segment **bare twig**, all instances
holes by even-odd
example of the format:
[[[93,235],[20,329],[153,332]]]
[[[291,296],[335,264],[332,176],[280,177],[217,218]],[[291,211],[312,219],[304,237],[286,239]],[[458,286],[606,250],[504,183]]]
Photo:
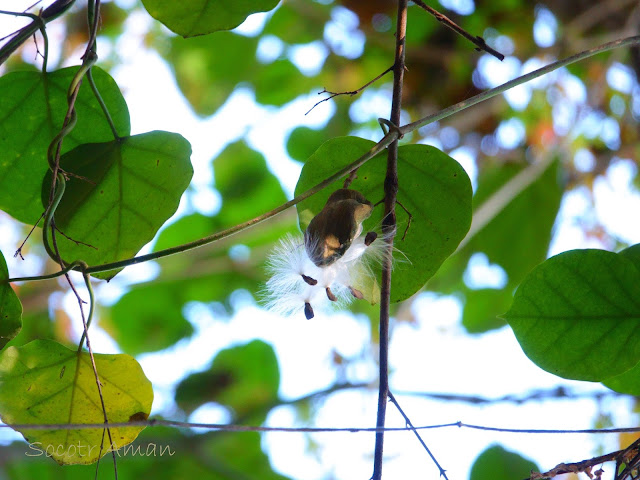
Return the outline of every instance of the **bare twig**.
[[[398,156],[398,139],[402,136],[397,132],[397,137],[388,147],[387,169],[384,185],[385,199],[385,214],[382,224],[382,229],[386,238],[388,254],[384,258],[382,266],[379,338],[379,386],[376,427],[381,428],[385,426],[386,408],[389,389],[388,382],[388,352],[389,316],[393,245],[394,234],[396,227],[395,205],[397,200],[398,182],[397,162]],[[395,59],[393,69],[394,73],[392,103],[389,125],[397,126],[400,122],[402,101],[402,91],[405,68],[405,44],[407,20],[407,8],[408,0],[398,0],[396,35]],[[382,475],[384,432],[377,432],[376,436],[374,456],[373,480],[380,480]],[[395,130],[389,126],[389,134]]]
[[[439,463],[435,457],[412,424],[409,418],[402,409],[397,401],[391,391],[389,391],[388,394],[390,400],[396,407],[405,420],[407,426],[411,429],[418,439],[421,444],[433,461],[439,470],[441,476],[448,480],[445,470]]]
[[[315,107],[322,103],[332,99],[337,96],[345,95],[354,96],[356,95],[394,69],[393,65],[383,72],[356,90],[340,92],[332,92],[325,89],[318,93],[319,95],[326,93],[330,95],[330,96],[321,100],[312,106],[305,114],[306,115],[312,111]]]
[[[474,36],[466,31],[446,16],[425,4],[422,0],[410,0],[415,4],[434,16],[437,20],[445,25],[471,42],[476,45],[476,50],[480,51],[483,50],[502,61],[504,59],[504,55],[487,45],[484,39],[480,36]]]

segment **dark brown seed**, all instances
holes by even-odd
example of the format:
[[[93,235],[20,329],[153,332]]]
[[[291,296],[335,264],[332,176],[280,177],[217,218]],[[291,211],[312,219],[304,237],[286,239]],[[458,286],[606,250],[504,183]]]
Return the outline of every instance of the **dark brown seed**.
[[[304,274],[301,275],[301,276],[306,283],[312,286],[314,286],[318,283],[317,280]]]
[[[314,316],[314,312],[309,302],[305,302],[304,312],[307,319],[308,320],[312,319]]]
[[[377,233],[375,232],[368,232],[365,237],[364,243],[366,246],[370,246],[376,239],[377,237]]]
[[[355,298],[359,299],[363,299],[364,297],[363,293],[360,291],[352,287],[349,287],[350,292]]]
[[[330,289],[329,287],[326,287],[326,293],[328,298],[332,301],[336,301],[337,299],[336,297]]]

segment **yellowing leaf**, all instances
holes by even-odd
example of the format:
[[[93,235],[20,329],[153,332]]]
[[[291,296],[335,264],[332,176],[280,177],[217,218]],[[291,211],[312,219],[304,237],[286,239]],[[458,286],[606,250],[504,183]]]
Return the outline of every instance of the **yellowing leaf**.
[[[94,424],[105,422],[89,354],[84,352],[79,353],[50,340],[36,340],[22,347],[10,347],[0,355],[0,418],[7,424]],[[144,420],[148,417],[153,399],[152,387],[136,360],[128,355],[94,354],[108,420],[113,423]],[[20,432],[30,444],[30,448],[45,452],[60,464],[91,464],[110,450],[108,436],[104,434],[104,446],[101,450],[104,429],[61,429],[43,430],[20,428]],[[111,428],[112,448],[117,449],[132,442],[144,427],[128,427]]]

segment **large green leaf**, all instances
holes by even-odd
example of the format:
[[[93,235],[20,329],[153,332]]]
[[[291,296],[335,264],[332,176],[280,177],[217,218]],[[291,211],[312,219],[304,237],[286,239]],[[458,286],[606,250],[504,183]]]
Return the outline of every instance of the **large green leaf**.
[[[560,376],[580,380],[601,381],[622,373],[636,365],[640,359],[640,271],[631,260],[622,255],[600,250],[573,250],[550,258],[532,271],[517,290],[512,307],[505,315],[524,351],[531,360],[543,369]]]
[[[393,274],[391,302],[403,301],[418,291],[437,270],[445,259],[452,254],[468,230],[471,220],[471,184],[464,170],[455,160],[433,147],[425,145],[406,145],[398,148],[398,200],[412,215],[411,224],[403,240],[404,231],[408,224],[408,215],[401,206],[396,207],[398,230],[395,245],[406,257],[407,261],[397,261]],[[304,166],[296,188],[296,196],[355,160],[373,147],[374,142],[355,137],[339,137],[325,142],[309,159]],[[349,187],[360,192],[374,204],[383,198],[386,163],[382,154],[368,162],[358,170],[357,177]],[[298,209],[301,227],[305,229],[311,218],[321,210],[330,194],[343,185],[341,179],[322,191],[299,204]],[[383,215],[383,206],[378,206],[365,225],[365,231],[380,227]]]
[[[81,259],[91,265],[98,265],[132,257],[153,238],[160,227],[176,211],[181,196],[190,182],[193,172],[189,158],[191,151],[189,143],[180,135],[167,132],[151,132],[105,143],[81,145],[61,158],[61,165],[64,170],[78,176],[68,179],[65,193],[55,215],[56,226],[64,235],[57,235],[57,243],[62,258],[68,262]],[[117,272],[113,271],[95,275],[102,278],[112,278]],[[43,190],[46,196],[48,183]]]
[[[0,349],[4,348],[7,343],[16,336],[22,327],[22,304],[13,290],[10,284],[6,281],[9,277],[7,266],[3,255],[0,251]]]
[[[44,74],[37,72],[13,72],[0,77],[0,151],[2,155],[0,163],[0,208],[22,222],[34,224],[38,221],[43,211],[40,197],[43,178],[49,169],[46,156],[49,144],[60,129],[67,110],[67,89],[79,67],[70,67]],[[114,138],[112,132],[99,105],[88,84],[84,82],[81,87],[75,105],[78,120],[74,128],[65,138],[62,145],[62,154],[81,144],[107,141]],[[130,134],[129,113],[125,102],[115,81],[100,68],[94,67],[92,71],[95,82],[110,113],[119,135],[125,136]]]
[[[631,395],[640,396],[640,361],[632,368],[619,375],[609,378],[602,383],[609,388],[620,393],[630,394]],[[636,244],[625,249],[618,253],[619,255],[632,261],[638,270],[640,270],[640,244]]]
[[[483,480],[487,479],[496,480],[511,480],[529,478],[532,471],[539,471],[539,467],[531,460],[527,459],[516,453],[509,451],[498,445],[492,445],[480,454],[471,467],[470,476],[470,480]]]
[[[271,406],[277,399],[277,394],[279,386],[279,369],[277,359],[272,347],[267,343],[255,340],[247,344],[234,347],[220,351],[213,360],[208,370],[190,375],[179,384],[176,390],[176,400],[179,406],[188,412],[207,402],[215,402],[232,408],[236,415],[241,417],[255,412],[256,409]]]
[[[47,340],[36,340],[22,347],[8,347],[0,356],[0,416],[5,423],[26,425],[75,423],[80,424],[97,424],[105,422],[89,354],[69,349],[55,342]],[[150,412],[153,396],[151,384],[147,379],[135,359],[127,355],[114,355],[94,354],[108,420],[115,423],[146,419]],[[109,441],[105,434],[105,449],[100,448],[103,436],[103,429],[65,430],[61,429],[41,430],[26,428],[19,429],[27,441],[35,448],[48,453],[60,464],[90,464],[109,451]],[[144,426],[110,428],[114,450],[133,441]]]
[[[188,2],[178,2],[171,0],[143,0],[143,4],[151,16],[157,19],[174,32],[184,37],[190,37],[207,34],[222,30],[230,30],[241,24],[247,16],[253,13],[268,11],[274,8],[280,0],[192,0]]]

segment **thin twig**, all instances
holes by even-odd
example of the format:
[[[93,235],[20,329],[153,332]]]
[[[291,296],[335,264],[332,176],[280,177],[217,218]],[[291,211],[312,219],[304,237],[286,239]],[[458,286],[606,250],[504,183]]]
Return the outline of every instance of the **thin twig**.
[[[315,107],[322,103],[332,99],[337,96],[345,95],[354,96],[356,95],[394,69],[393,65],[383,72],[356,90],[340,92],[332,92],[325,89],[318,93],[319,95],[326,93],[330,95],[330,96],[321,100],[312,106],[305,114],[306,115],[312,111]]]
[[[505,58],[503,54],[488,46],[485,41],[481,36],[475,36],[469,33],[446,16],[425,4],[422,0],[410,0],[415,4],[434,16],[437,20],[446,26],[476,45],[476,50],[480,51],[483,50],[502,61]]]
[[[396,227],[395,205],[397,200],[398,182],[397,160],[398,156],[398,140],[401,135],[390,126],[389,133],[396,131],[398,137],[388,146],[387,169],[384,183],[385,203],[385,214],[382,224],[382,230],[385,235],[387,252],[382,265],[380,304],[379,349],[379,386],[376,425],[379,429],[385,426],[386,408],[389,389],[388,382],[388,352],[389,320],[393,243]],[[390,125],[399,125],[401,117],[403,80],[405,69],[405,46],[407,19],[407,8],[408,0],[398,0],[395,57],[393,69],[394,74]],[[382,476],[384,432],[376,432],[374,456],[373,480],[380,480]]]
[[[405,413],[395,398],[391,391],[389,391],[388,394],[390,400],[395,406],[403,417],[407,425],[413,432],[416,436],[421,444],[433,461],[439,470],[441,476],[448,480],[445,469],[441,466],[435,457],[412,424],[409,418]]]

